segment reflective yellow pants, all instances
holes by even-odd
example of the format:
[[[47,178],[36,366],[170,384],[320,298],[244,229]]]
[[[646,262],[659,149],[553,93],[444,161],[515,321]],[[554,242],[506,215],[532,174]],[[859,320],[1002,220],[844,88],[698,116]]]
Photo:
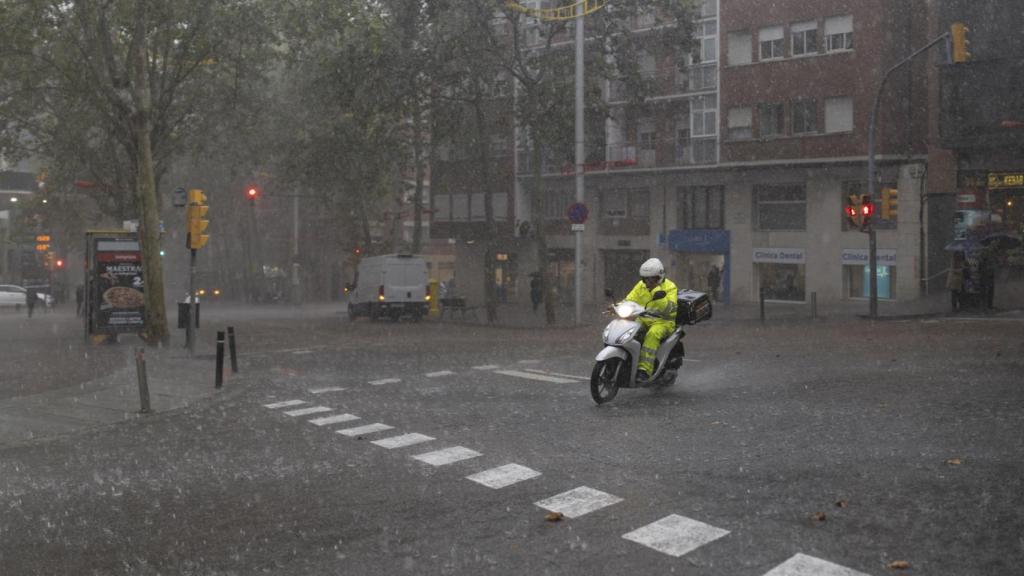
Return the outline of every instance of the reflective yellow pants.
[[[638,368],[650,375],[653,371],[653,367],[657,349],[661,342],[674,331],[675,327],[674,322],[660,321],[656,321],[649,326],[643,341]]]

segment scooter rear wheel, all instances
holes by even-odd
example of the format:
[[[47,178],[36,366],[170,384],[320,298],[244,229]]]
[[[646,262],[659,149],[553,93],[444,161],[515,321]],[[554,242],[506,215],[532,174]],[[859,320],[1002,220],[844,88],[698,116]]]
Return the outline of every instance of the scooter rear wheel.
[[[609,402],[616,396],[619,387],[617,381],[619,369],[622,364],[622,360],[617,358],[597,362],[592,372],[590,387],[592,397],[598,405]]]

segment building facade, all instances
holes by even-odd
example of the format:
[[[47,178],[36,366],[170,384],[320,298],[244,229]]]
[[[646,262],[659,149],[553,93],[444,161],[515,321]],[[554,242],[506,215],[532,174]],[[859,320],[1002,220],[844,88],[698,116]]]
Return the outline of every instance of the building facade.
[[[768,3],[751,0],[708,0],[702,4],[695,26],[695,51],[681,64],[652,51],[639,59],[654,89],[644,106],[628,104],[615,80],[606,83],[604,95],[611,110],[603,125],[586,127],[598,131],[604,159],[585,164],[585,201],[591,214],[585,228],[581,275],[585,301],[598,300],[606,288],[620,295],[634,283],[639,264],[652,255],[664,259],[670,276],[681,285],[705,291],[718,274],[720,301],[756,302],[762,292],[769,301],[804,303],[815,293],[819,302],[841,302],[868,298],[868,238],[843,215],[848,199],[867,193],[868,128],[873,103],[886,71],[948,29],[948,22],[965,16],[941,13],[929,0],[780,0]],[[880,94],[875,147],[879,189],[888,189],[884,211],[877,196],[874,222],[878,243],[878,296],[884,303],[914,300],[943,282],[947,258],[941,247],[952,237],[953,195],[948,177],[989,151],[954,153],[946,149],[962,146],[962,134],[939,135],[950,126],[949,77],[966,73],[948,62],[945,46],[941,44],[892,73]],[[503,201],[504,261],[518,264],[506,293],[524,294],[525,274],[536,270],[528,237],[521,237],[522,222],[548,229],[549,267],[563,302],[572,303],[575,241],[565,214],[574,199],[573,169],[555,161],[545,167],[543,214],[529,214],[530,166],[526,152],[505,146],[511,158],[491,187]],[[467,200],[448,199],[452,213],[437,212],[433,230],[461,242],[471,230],[479,184],[468,172],[463,178],[435,179],[436,194],[463,189]],[[468,245],[458,251],[457,268],[475,268],[482,253]],[[652,21],[636,17],[632,33],[642,36]],[[1011,169],[1013,153],[996,167]]]

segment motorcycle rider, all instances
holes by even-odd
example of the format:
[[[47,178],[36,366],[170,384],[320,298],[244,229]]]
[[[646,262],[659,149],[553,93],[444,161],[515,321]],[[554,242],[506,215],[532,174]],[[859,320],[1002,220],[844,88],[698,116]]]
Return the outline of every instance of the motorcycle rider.
[[[657,349],[661,342],[675,330],[678,290],[676,285],[665,277],[664,265],[658,258],[650,258],[640,266],[640,280],[624,299],[642,305],[652,316],[643,316],[636,319],[647,328],[643,342],[638,367],[639,371],[637,377],[638,382],[643,382],[649,379],[652,372]],[[654,300],[654,293],[662,291],[666,294],[660,299]]]

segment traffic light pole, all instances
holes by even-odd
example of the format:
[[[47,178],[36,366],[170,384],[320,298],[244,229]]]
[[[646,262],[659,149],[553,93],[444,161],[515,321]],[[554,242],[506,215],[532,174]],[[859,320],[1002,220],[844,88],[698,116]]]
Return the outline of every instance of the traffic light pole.
[[[874,205],[877,194],[877,171],[875,159],[875,137],[878,111],[883,90],[892,73],[935,45],[950,37],[948,33],[944,33],[898,62],[886,71],[879,86],[875,96],[871,113],[868,136],[868,193],[870,200]],[[878,310],[877,275],[877,246],[876,233],[873,223],[868,223],[869,243],[869,265],[870,271],[869,316],[873,318],[877,317]],[[873,213],[870,218],[875,218]]]
[[[189,288],[189,312],[187,320],[186,333],[186,343],[188,350],[190,356],[194,355],[195,341],[195,332],[198,326],[196,311],[197,313],[196,298],[194,283],[194,279],[196,267],[196,249],[190,249]]]

